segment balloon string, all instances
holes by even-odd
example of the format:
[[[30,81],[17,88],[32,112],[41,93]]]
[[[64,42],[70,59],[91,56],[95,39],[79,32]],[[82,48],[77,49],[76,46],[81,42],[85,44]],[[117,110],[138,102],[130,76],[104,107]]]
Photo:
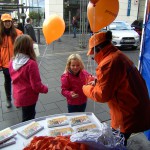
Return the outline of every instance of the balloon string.
[[[94,29],[95,25],[95,5],[93,11],[94,11],[93,15],[94,13],[93,17],[94,15],[93,20],[93,28],[95,32],[95,27]],[[95,113],[96,112],[95,109],[96,103],[95,100],[93,104],[94,112]],[[96,39],[95,36],[94,37],[94,46],[95,44]],[[95,56],[95,46],[94,47],[94,58]],[[96,65],[95,62],[94,60],[94,62],[94,69]],[[93,73],[96,77],[95,72],[96,71],[92,71],[95,73]],[[93,31],[93,35],[95,34]]]
[[[42,56],[38,66],[40,67],[42,60],[44,57],[46,53],[48,46],[49,45],[47,45]]]

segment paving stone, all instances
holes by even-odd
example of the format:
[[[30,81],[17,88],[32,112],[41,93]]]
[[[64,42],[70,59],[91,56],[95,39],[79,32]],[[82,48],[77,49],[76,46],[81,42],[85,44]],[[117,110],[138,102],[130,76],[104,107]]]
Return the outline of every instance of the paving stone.
[[[127,149],[130,150],[150,150],[150,142],[148,141],[143,133],[139,133],[134,135],[132,137],[132,134],[128,141],[128,144]]]
[[[101,113],[95,114],[98,119],[102,122],[104,122],[110,120],[110,114],[107,112],[103,112]]]
[[[13,119],[18,118],[18,116],[17,111],[13,111],[13,113],[11,112],[3,113],[3,119],[4,121]]]
[[[40,112],[46,111],[45,110],[41,102],[40,103],[39,99],[36,105],[36,109],[35,107],[36,111],[37,112],[39,113]]]
[[[9,120],[3,121],[1,121],[0,124],[0,130],[2,130],[6,128],[17,124],[20,123],[19,119],[18,118],[14,118]]]
[[[3,119],[2,108],[0,108],[0,122],[4,120]]]
[[[54,78],[49,78],[47,79],[49,87],[52,88],[60,86],[59,82],[57,82],[59,81]]]
[[[60,94],[61,94],[61,87],[56,87],[56,91]]]
[[[60,109],[53,109],[46,111],[46,116],[57,114],[61,114],[62,112],[61,113]]]
[[[61,75],[61,74],[55,70],[44,74],[43,75],[46,79],[58,77],[62,76]]]
[[[59,108],[60,109],[62,113],[68,113],[68,110],[66,100],[61,100],[63,101],[59,101],[56,103]]]
[[[98,103],[94,101],[90,100],[88,100],[87,104],[86,111],[90,112],[99,113],[106,112],[106,111],[103,107],[102,108],[100,104],[102,103]]]
[[[17,110],[17,109],[14,105],[12,101],[12,107],[11,108],[7,108],[6,106],[6,102],[2,102],[2,113],[12,112]]]
[[[42,94],[42,99],[41,103],[44,104],[53,103],[51,102],[56,102],[57,103],[59,101],[64,100],[64,97],[59,94],[59,93],[55,91],[53,92],[49,92],[49,94],[45,95],[47,94],[43,95]]]
[[[58,109],[58,105],[57,107],[56,103],[50,103],[42,106],[44,107],[46,111],[53,109]]]
[[[38,113],[37,111],[35,118],[37,118],[47,116],[46,112],[42,112]]]

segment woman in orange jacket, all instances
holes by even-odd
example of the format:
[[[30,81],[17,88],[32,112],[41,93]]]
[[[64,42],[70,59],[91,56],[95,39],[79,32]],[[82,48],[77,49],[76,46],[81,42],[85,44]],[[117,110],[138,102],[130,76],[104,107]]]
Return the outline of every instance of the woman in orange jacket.
[[[111,30],[107,32],[103,32],[97,33],[92,36],[89,41],[89,48],[88,55],[95,54],[94,59],[98,65],[96,69],[97,82],[93,85],[83,85],[83,91],[86,96],[97,102],[103,103],[107,102],[110,109],[111,119],[111,126],[113,131],[120,129],[121,134],[125,139],[124,145],[127,145],[127,140],[131,134],[143,131],[150,129],[150,102],[148,93],[146,85],[141,75],[131,60],[119,50],[114,46],[113,46],[111,42],[112,38]]]
[[[2,14],[0,24],[0,66],[3,72],[5,81],[4,84],[6,96],[7,109],[11,107],[11,80],[8,68],[9,66],[9,62],[13,55],[13,45],[15,40],[17,36],[23,34],[22,31],[19,30],[15,28],[12,22],[12,17],[8,14]]]

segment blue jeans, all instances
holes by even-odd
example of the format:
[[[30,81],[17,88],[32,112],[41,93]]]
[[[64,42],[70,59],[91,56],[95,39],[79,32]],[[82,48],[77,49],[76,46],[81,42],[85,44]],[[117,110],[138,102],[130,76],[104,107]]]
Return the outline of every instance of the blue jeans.
[[[86,107],[86,103],[85,103],[81,105],[69,105],[68,103],[68,113],[79,112],[85,112]]]
[[[74,39],[76,36],[77,28],[75,27],[73,27],[73,29]]]

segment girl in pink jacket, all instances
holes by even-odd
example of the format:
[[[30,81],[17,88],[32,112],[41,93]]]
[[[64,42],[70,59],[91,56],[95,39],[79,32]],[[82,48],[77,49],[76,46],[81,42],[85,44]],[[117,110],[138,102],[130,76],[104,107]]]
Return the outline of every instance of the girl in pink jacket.
[[[35,117],[35,109],[36,103],[38,99],[39,93],[47,93],[48,91],[48,87],[42,84],[39,72],[38,65],[36,61],[36,56],[33,49],[33,43],[31,38],[27,35],[21,35],[15,40],[14,47],[14,57],[10,62],[9,69],[10,75],[12,80],[13,92],[14,103],[16,107],[22,107],[22,121],[25,121],[36,118]]]
[[[61,77],[61,87],[62,91],[61,92],[64,97],[66,97],[68,105],[68,111],[69,113],[74,112],[84,112],[86,107],[87,99],[87,98],[84,94],[82,90],[82,86],[86,84],[92,79],[93,81],[93,77],[85,70],[84,69],[84,65],[81,58],[79,54],[73,54],[68,57],[68,58],[65,70],[62,76]]]

